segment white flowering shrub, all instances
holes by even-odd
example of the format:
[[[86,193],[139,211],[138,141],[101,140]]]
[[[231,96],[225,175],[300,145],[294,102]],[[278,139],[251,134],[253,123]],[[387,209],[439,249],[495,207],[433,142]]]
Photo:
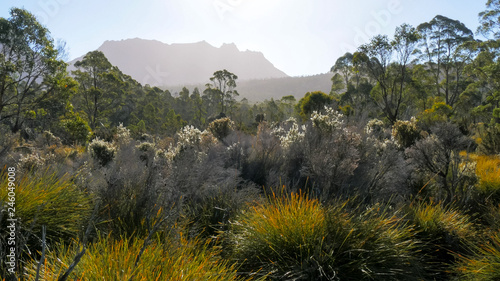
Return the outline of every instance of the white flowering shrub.
[[[383,134],[384,130],[384,122],[378,119],[371,119],[366,125],[364,129],[365,133],[369,135],[375,135],[379,136]]]
[[[344,121],[342,120],[344,116],[333,108],[325,106],[325,113],[314,111],[311,116],[310,120],[312,121],[313,126],[323,131],[332,131],[339,128],[343,126]]]
[[[42,134],[43,143],[49,146],[54,145],[61,145],[62,143],[61,139],[60,138],[55,136],[51,131],[44,131]]]
[[[215,120],[209,124],[208,128],[207,130],[213,134],[217,139],[221,140],[228,136],[234,129],[234,122],[230,119],[226,117],[227,118],[222,118]]]
[[[302,130],[300,129],[298,124],[293,122],[292,126],[287,132],[284,136],[280,136],[280,140],[283,148],[289,148],[291,144],[299,142],[303,140],[305,136],[305,127],[302,127]]]
[[[130,130],[125,127],[124,127],[122,123],[120,123],[118,127],[117,125],[117,131],[115,137],[116,143],[120,146],[127,143],[131,141],[130,132]]]
[[[178,146],[182,148],[191,147],[196,147],[200,145],[202,138],[202,132],[198,129],[193,126],[185,126],[178,132],[177,133],[177,146]]]
[[[89,144],[88,149],[92,157],[97,161],[103,166],[105,166],[110,162],[112,161],[115,155],[116,149],[114,145],[98,138],[96,138]]]
[[[272,134],[279,138],[283,148],[289,148],[293,143],[297,143],[303,140],[305,136],[306,130],[305,125],[299,126],[295,118],[292,117],[287,120],[280,126],[275,127],[272,131]]]
[[[420,131],[417,126],[417,121],[413,116],[410,120],[406,121],[399,120],[395,122],[392,128],[392,137],[394,141],[399,147],[403,148],[407,148],[413,145],[421,138]]]
[[[146,142],[141,142],[140,144],[136,145],[137,150],[139,150],[141,152],[151,152],[155,150],[155,145],[154,143]]]
[[[17,166],[17,170],[24,172],[28,172],[38,170],[44,166],[46,161],[46,159],[42,157],[37,153],[32,153],[25,156],[21,155],[21,157],[18,162]]]

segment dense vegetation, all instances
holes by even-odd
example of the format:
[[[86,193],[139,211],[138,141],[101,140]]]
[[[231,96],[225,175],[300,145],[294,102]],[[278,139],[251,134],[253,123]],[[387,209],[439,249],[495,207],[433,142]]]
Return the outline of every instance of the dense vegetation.
[[[226,70],[216,70],[204,89],[185,89],[173,94],[156,87],[141,85],[112,65],[100,51],[90,52],[75,64],[76,70],[69,73],[61,57],[64,50],[55,46],[49,32],[26,10],[13,8],[9,19],[0,18],[0,161],[2,165],[0,188],[0,247],[0,273],[5,280],[277,280],[500,280],[500,0],[487,0],[478,32],[488,40],[474,40],[474,33],[460,22],[440,15],[416,27],[402,24],[391,38],[383,34],[338,59],[332,68],[332,92],[308,92],[298,102],[292,95],[252,104],[245,100],[237,101],[237,75]],[[9,184],[6,174],[14,168],[16,175],[16,275],[7,273]]]

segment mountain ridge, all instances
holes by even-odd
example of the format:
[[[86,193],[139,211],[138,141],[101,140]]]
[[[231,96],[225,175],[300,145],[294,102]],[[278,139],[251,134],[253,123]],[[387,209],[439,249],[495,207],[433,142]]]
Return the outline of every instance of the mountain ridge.
[[[189,84],[195,84],[208,81],[215,71],[225,69],[237,75],[240,80],[245,80],[290,77],[285,73],[278,69],[260,52],[246,50],[241,52],[234,43],[224,43],[219,47],[215,47],[205,41],[193,43],[175,43],[169,44],[156,40],[149,40],[137,38],[120,40],[106,40],[97,50],[103,52],[112,65],[117,66],[121,71],[130,76],[142,84],[149,84],[153,86],[165,87],[170,85]],[[70,70],[74,70],[73,63],[84,58],[82,56],[69,62]]]

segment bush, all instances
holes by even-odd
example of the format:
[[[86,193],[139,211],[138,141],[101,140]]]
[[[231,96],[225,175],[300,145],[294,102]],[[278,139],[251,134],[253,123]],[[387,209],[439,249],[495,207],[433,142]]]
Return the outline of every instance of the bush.
[[[234,122],[230,119],[226,117],[227,118],[223,118],[215,120],[208,125],[208,131],[210,131],[218,140],[222,140],[230,134],[234,129]]]
[[[91,156],[100,163],[101,166],[105,166],[110,162],[113,160],[116,148],[110,143],[99,139],[99,138],[95,138],[88,146]]]
[[[264,273],[269,273],[271,279],[284,280],[420,280],[417,268],[418,260],[412,256],[416,247],[411,238],[412,230],[395,217],[379,213],[377,208],[351,214],[346,209],[346,203],[335,203],[328,208],[322,207],[319,201],[300,194],[293,193],[282,198],[275,195],[269,198],[269,202],[258,204],[250,210],[241,214],[239,218],[233,225],[228,237],[232,250],[232,257],[243,265],[241,269],[245,271],[257,271],[261,268]]]
[[[485,126],[480,126],[480,133],[481,137],[480,142],[478,148],[479,152],[486,154],[500,154],[500,124],[496,123],[492,123]]]
[[[413,117],[410,121],[403,121],[399,120],[395,122],[392,128],[392,134],[393,138],[398,145],[402,148],[407,148],[415,144],[421,137],[420,131],[417,127],[416,121]]]
[[[101,237],[96,242],[88,246],[86,252],[68,279],[74,280],[125,280],[140,280],[205,280],[209,281],[240,280],[251,280],[238,277],[234,266],[216,258],[216,253],[205,245],[185,240],[181,238],[181,242],[171,241],[161,241],[157,238],[149,244],[141,251],[146,242],[144,239],[124,238],[117,240],[110,237]],[[61,245],[47,254],[42,275],[42,280],[58,280],[58,276],[64,273],[73,260],[74,256],[79,252],[80,248],[76,242],[69,246]],[[30,276],[29,280],[34,280],[36,269],[36,262],[34,261],[26,266]],[[140,258],[136,265],[137,258],[142,253]]]

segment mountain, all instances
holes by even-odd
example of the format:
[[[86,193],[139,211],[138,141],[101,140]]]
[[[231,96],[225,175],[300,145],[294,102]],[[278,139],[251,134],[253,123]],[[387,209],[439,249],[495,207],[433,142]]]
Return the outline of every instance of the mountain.
[[[289,77],[285,73],[275,67],[266,59],[262,53],[253,51],[240,51],[235,44],[223,44],[220,48],[215,47],[204,41],[196,43],[167,44],[154,40],[147,40],[135,38],[118,41],[106,41],[97,49],[103,52],[112,65],[116,66],[124,73],[129,75],[142,84],[164,87],[168,86],[207,83],[215,71],[225,69],[237,75],[240,81],[245,80]],[[69,62],[70,70],[74,70],[73,63],[83,58],[83,56]]]

